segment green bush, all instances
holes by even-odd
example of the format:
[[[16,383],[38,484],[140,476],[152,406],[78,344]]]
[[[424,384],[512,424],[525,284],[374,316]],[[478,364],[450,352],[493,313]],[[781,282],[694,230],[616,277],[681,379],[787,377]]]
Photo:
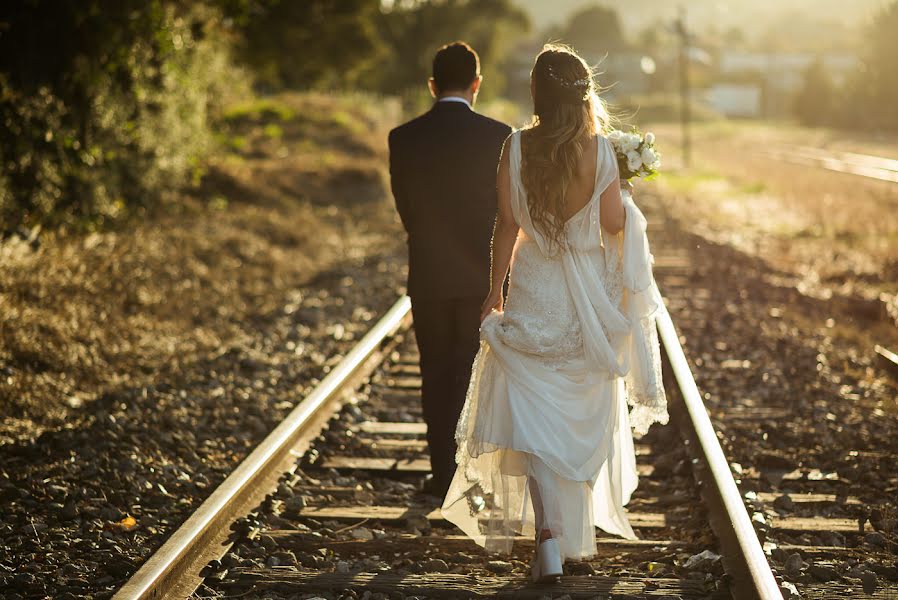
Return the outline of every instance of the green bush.
[[[210,144],[209,116],[233,91],[235,76],[219,13],[215,8],[133,0],[93,2],[39,0],[0,8],[0,21],[9,24],[0,39],[0,183],[0,217],[5,229],[38,223],[90,229],[110,219],[144,209],[192,178]],[[46,47],[35,49],[33,40],[42,40]]]
[[[524,13],[509,0],[446,0],[441,2],[345,0],[200,0],[193,2],[174,0],[23,0],[0,3],[0,235],[21,225],[67,226],[89,230],[130,214],[141,213],[184,184],[200,181],[205,156],[216,141],[238,150],[247,142],[240,137],[209,133],[220,108],[255,84],[259,91],[358,89],[401,95],[414,88],[421,98],[435,48],[462,35],[480,51],[488,83],[486,100],[502,92],[501,52],[527,23]],[[272,140],[280,135],[274,126],[265,132]],[[346,127],[361,126],[349,117]]]

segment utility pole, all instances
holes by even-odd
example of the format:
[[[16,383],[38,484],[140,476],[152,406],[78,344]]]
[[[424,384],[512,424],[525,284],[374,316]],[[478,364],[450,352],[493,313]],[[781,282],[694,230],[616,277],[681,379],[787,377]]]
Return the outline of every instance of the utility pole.
[[[689,53],[689,34],[686,23],[686,12],[685,7],[681,5],[679,9],[679,16],[675,24],[675,29],[680,41],[679,47],[680,103],[681,130],[683,165],[688,168],[691,163],[691,144],[689,127],[691,118],[690,111],[690,86],[688,69],[690,60]]]

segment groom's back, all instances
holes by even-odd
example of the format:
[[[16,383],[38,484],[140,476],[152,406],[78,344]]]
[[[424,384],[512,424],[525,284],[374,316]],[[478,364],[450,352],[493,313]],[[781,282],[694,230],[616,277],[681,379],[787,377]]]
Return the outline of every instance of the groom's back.
[[[393,130],[389,136],[391,183],[396,203],[408,235],[409,251],[409,295],[421,297],[485,297],[489,289],[490,241],[496,210],[496,171],[502,144],[511,131],[509,126],[474,112],[463,102],[439,101],[427,113]]]

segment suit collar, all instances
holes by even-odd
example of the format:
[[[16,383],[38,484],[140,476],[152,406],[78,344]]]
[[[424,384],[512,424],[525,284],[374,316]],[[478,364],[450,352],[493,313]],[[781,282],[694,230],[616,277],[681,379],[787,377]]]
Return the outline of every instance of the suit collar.
[[[471,108],[471,102],[466,98],[459,96],[445,96],[437,100],[437,102],[455,102],[464,104],[470,108]]]
[[[473,110],[467,103],[454,101],[435,101],[431,109],[431,110],[437,112],[447,112],[451,111],[466,112],[473,112]]]

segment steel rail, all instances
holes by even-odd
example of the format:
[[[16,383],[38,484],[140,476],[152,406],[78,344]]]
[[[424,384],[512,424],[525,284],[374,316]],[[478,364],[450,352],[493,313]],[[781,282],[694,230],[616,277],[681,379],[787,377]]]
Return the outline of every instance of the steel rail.
[[[830,160],[834,159],[844,163],[889,171],[898,172],[898,160],[874,155],[863,154],[852,152],[833,150],[829,151],[824,149],[815,147],[784,144],[782,147],[791,152],[792,151],[823,160]]]
[[[898,184],[898,172],[891,167],[879,166],[890,163],[873,163],[869,161],[862,161],[855,159],[842,159],[835,156],[822,155],[818,153],[812,154],[802,150],[774,149],[759,150],[759,154],[775,160],[780,160],[799,165],[817,167],[831,171],[859,176]],[[881,159],[886,162],[891,159]]]
[[[895,353],[880,345],[876,344],[874,347],[874,351],[884,364],[891,369],[894,373],[898,373],[898,354]]]
[[[332,404],[362,377],[367,376],[379,360],[377,348],[409,319],[411,306],[408,296],[403,296],[342,360],[252,452],[124,585],[115,595],[115,599],[136,599],[170,597],[190,592],[200,580],[198,576],[198,561],[213,532],[219,534],[235,517],[247,511],[247,501],[259,503],[282,471],[276,467],[287,461],[295,461],[295,445],[315,420],[321,423],[323,409]],[[754,530],[693,378],[669,314],[663,309],[658,315],[658,327],[662,343],[681,392],[691,424],[725,511],[727,525],[738,546],[724,549],[725,553],[745,565],[746,577],[735,576],[738,587],[733,591],[736,598],[760,598],[764,600],[781,600],[782,596]],[[714,529],[724,547],[726,534]],[[740,584],[748,580],[751,590]]]
[[[701,459],[712,480],[711,493],[716,497],[711,500],[719,506],[717,518],[712,518],[712,527],[721,544],[728,573],[735,579],[731,590],[736,599],[782,600],[783,596],[772,572],[745,506],[702,400],[669,313],[663,308],[657,316],[657,324],[663,346],[680,391],[694,438],[701,449]]]
[[[115,595],[116,599],[137,599],[166,597],[178,593],[183,578],[191,576],[191,567],[196,568],[196,559],[208,542],[210,534],[228,526],[235,514],[234,506],[246,506],[248,495],[257,497],[256,504],[269,490],[266,485],[274,474],[274,484],[282,470],[275,469],[285,461],[295,461],[295,455],[291,452],[312,421],[321,420],[321,412],[348,390],[349,386],[368,374],[379,361],[376,355],[383,342],[399,329],[410,315],[411,305],[408,296],[402,296],[392,307],[343,359],[240,464],[125,584]]]

